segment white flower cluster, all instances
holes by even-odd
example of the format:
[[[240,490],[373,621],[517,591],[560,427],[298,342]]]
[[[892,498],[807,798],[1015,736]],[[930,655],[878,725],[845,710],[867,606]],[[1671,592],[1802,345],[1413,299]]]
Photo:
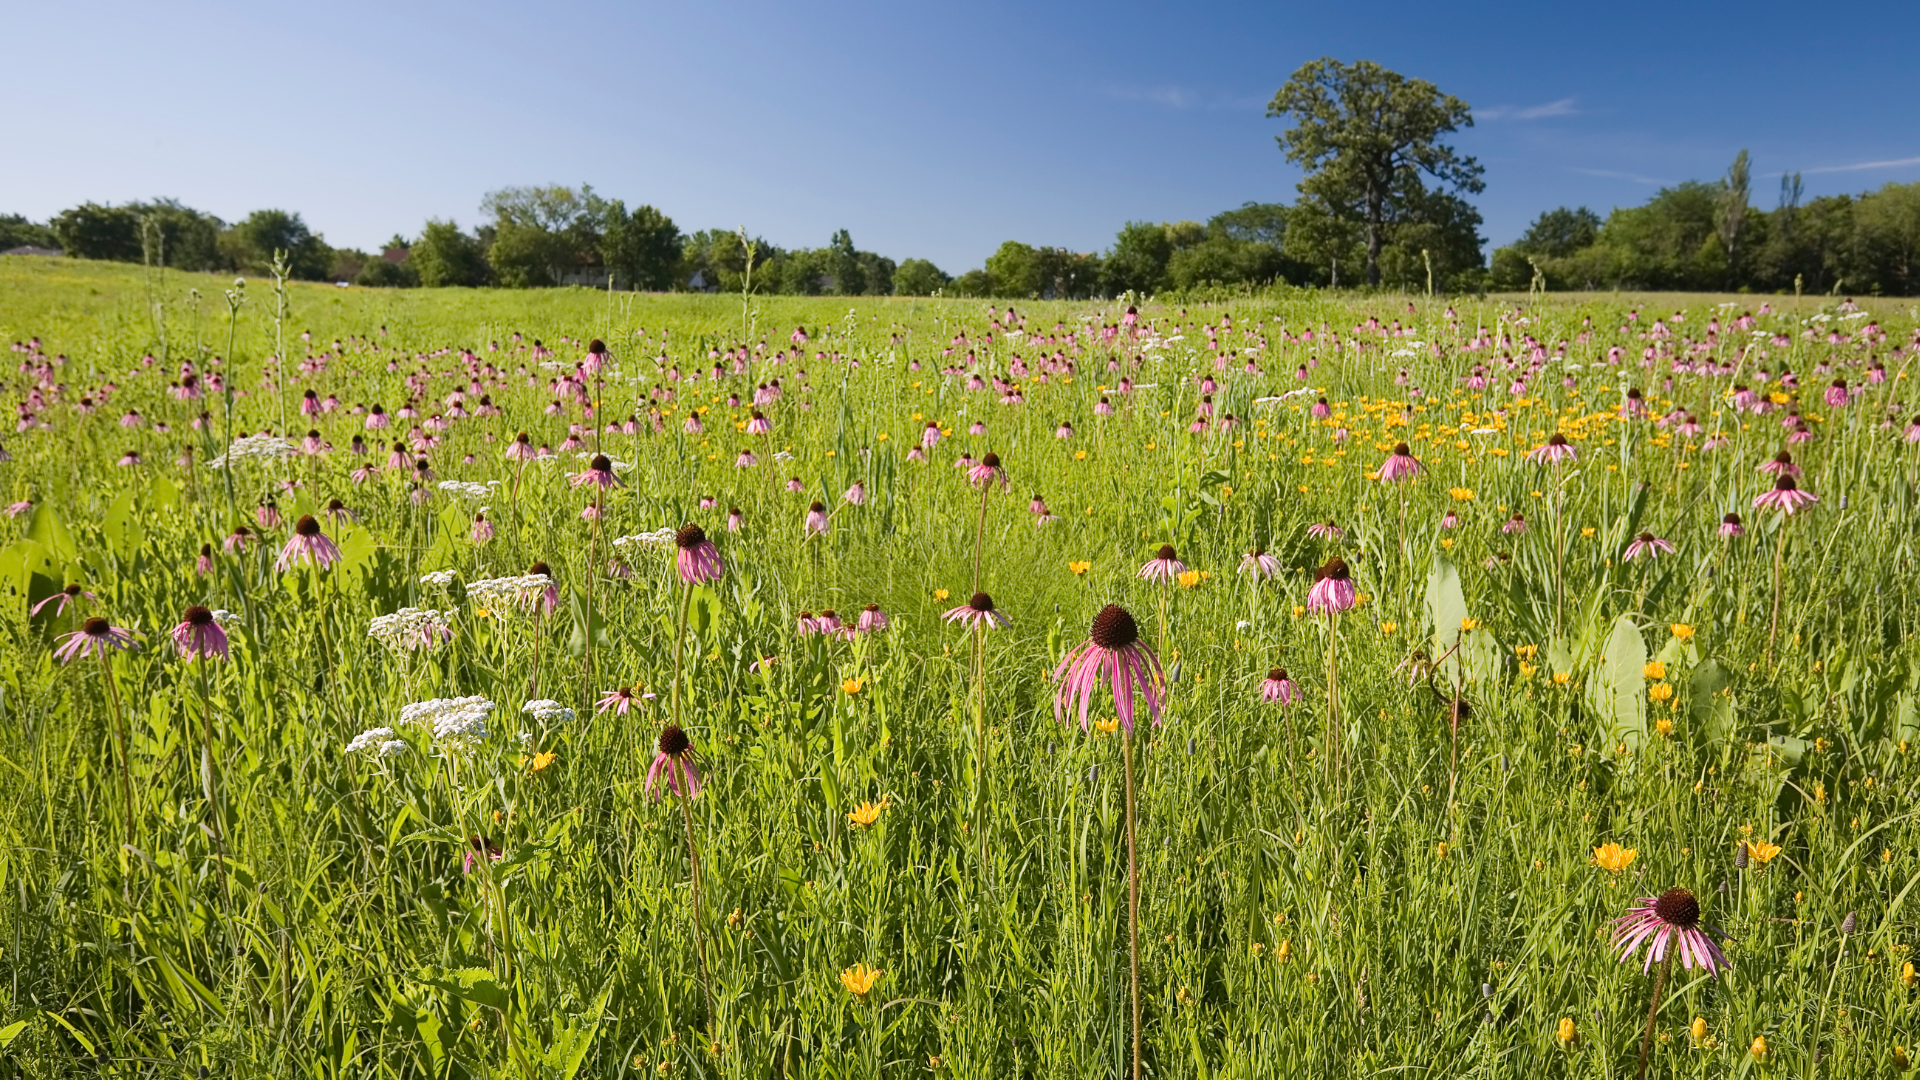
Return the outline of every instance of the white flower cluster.
[[[401,709],[401,722],[430,728],[436,740],[455,750],[470,749],[488,736],[486,722],[496,705],[481,695],[450,699],[442,698],[408,704]]]
[[[456,580],[457,572],[450,569],[428,572],[419,579],[421,584],[433,587],[447,588]]]
[[[368,635],[392,650],[399,651],[433,647],[450,635],[448,627],[453,613],[427,608],[406,607],[394,613],[375,617],[370,621]]]
[[[522,711],[530,714],[536,721],[542,724],[564,723],[573,720],[575,716],[574,710],[564,706],[552,699],[538,699],[526,703]]]
[[[609,455],[609,462],[614,470],[629,470],[633,468],[633,464],[613,459]],[[577,452],[578,459],[584,462],[589,462],[597,455],[592,452]]]
[[[669,528],[662,528],[652,532],[620,537],[612,540],[612,546],[617,549],[624,549],[630,546],[642,545],[658,549],[672,548],[676,540],[676,530]]]
[[[298,449],[293,442],[277,436],[265,433],[243,437],[234,441],[227,450],[209,463],[210,467],[218,469],[226,468],[230,462],[250,459],[275,460],[293,456]]]
[[[552,583],[548,576],[537,574],[485,579],[468,583],[466,590],[468,596],[476,603],[483,606],[500,607],[510,602],[531,603]]]
[[[454,480],[442,480],[436,485],[439,490],[473,501],[480,501],[490,498],[493,493],[493,487],[499,481],[493,481],[485,484]]]
[[[409,747],[405,741],[397,738],[394,729],[387,727],[376,727],[365,730],[355,737],[345,748],[345,752],[349,754],[373,751],[381,758],[393,756],[407,751]]]

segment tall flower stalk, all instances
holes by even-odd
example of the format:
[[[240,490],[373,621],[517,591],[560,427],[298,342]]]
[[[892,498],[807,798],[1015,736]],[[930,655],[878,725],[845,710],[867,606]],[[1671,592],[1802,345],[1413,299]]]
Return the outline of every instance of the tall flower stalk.
[[[713,1024],[715,1012],[704,934],[699,852],[690,809],[691,800],[700,793],[702,779],[692,751],[691,740],[679,725],[669,725],[661,731],[657,744],[657,753],[646,778],[645,790],[652,795],[656,782],[662,782],[657,797],[664,795],[669,787],[679,795],[689,862],[689,878],[695,941],[706,1005],[706,1013],[709,1029]]]
[[[1616,920],[1612,943],[1623,961],[1643,943],[1649,945],[1643,971],[1650,970],[1655,963],[1660,965],[1641,1042],[1638,1075],[1644,1080],[1653,1030],[1672,961],[1676,952],[1685,969],[1702,966],[1709,976],[1731,966],[1713,939],[1712,932],[1700,923],[1700,905],[1690,890],[1675,887],[1656,897],[1641,897],[1637,906]]]
[[[1137,818],[1134,749],[1135,693],[1143,695],[1153,724],[1161,721],[1164,679],[1156,653],[1140,641],[1137,623],[1131,613],[1118,604],[1108,604],[1093,618],[1089,640],[1067,653],[1054,677],[1059,684],[1054,707],[1058,721],[1077,708],[1084,732],[1087,726],[1089,708],[1103,686],[1110,689],[1112,702],[1123,730],[1122,743],[1128,870],[1128,923],[1131,1008],[1131,1076],[1136,1080],[1141,1076],[1142,1015],[1139,964],[1139,878],[1137,854]]]
[[[988,748],[984,703],[986,691],[985,670],[985,632],[1008,625],[1007,617],[997,611],[992,598],[984,592],[975,592],[967,603],[949,610],[943,616],[944,620],[965,625],[972,640],[971,691],[973,706],[976,795],[975,829],[978,836],[978,855],[983,872],[986,865],[988,828],[990,817],[987,758]]]
[[[1327,622],[1327,709],[1323,748],[1328,779],[1332,781],[1337,753],[1336,733],[1339,729],[1337,642],[1338,615],[1354,607],[1356,596],[1348,563],[1336,556],[1331,558],[1316,571],[1314,584],[1309,591],[1307,607],[1310,614],[1325,614]]]

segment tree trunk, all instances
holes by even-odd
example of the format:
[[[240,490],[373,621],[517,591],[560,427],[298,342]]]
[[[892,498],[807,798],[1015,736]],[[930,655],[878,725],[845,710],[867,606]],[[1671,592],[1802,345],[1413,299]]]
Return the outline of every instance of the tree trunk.
[[[1367,261],[1366,272],[1367,282],[1370,288],[1378,288],[1380,281],[1380,273],[1378,260],[1382,244],[1381,237],[1383,216],[1380,195],[1370,189],[1367,199],[1366,239],[1367,247]]]

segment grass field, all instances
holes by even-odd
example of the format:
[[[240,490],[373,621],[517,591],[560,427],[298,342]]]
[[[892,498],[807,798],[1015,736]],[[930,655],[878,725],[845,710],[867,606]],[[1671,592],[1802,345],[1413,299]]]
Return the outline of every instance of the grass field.
[[[63,260],[0,259],[0,336],[13,343],[0,525],[0,1076],[956,1076],[961,1077],[1634,1076],[1647,1030],[1649,1076],[1883,1076],[1914,1049],[1920,840],[1910,742],[1920,741],[1913,302],[1609,295],[1485,300],[1305,293],[1214,304],[1078,303],[640,296],[579,291],[347,290],[234,282]],[[1056,718],[1057,670],[1106,604],[1124,605],[1163,671],[1124,690],[1139,723],[1119,729],[1111,681],[1096,686],[1088,725]],[[1612,921],[1671,888],[1690,889],[1730,968],[1619,959]],[[1310,612],[1317,571],[1350,566],[1352,608]],[[675,552],[698,553],[688,523],[715,544],[721,576],[684,585]],[[876,604],[884,629],[802,634],[803,613],[854,622]],[[941,618],[989,593],[999,628]],[[1135,1062],[1130,943],[1137,925],[1140,1055]],[[1138,920],[1130,919],[1128,821],[1134,830]],[[962,468],[994,451],[1008,483]],[[1789,451],[1796,488],[1759,469]],[[1170,581],[1140,574],[1174,547]]]

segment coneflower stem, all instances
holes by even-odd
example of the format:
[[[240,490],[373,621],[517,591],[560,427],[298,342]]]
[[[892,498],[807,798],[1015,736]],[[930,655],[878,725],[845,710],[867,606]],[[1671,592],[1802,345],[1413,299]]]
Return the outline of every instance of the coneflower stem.
[[[121,782],[125,812],[125,829],[126,843],[133,844],[137,839],[130,779],[131,762],[125,723],[118,699],[117,690],[110,659],[103,653],[102,671],[107,687],[110,708],[113,715],[116,738],[120,749]]]
[[[1334,741],[1337,722],[1337,617],[1330,612],[1328,616],[1328,643],[1327,658],[1328,668],[1327,717],[1323,748],[1326,758],[1325,766],[1328,780],[1333,778],[1335,747]]]
[[[976,537],[976,546],[973,569],[972,592],[980,592],[980,568],[984,538],[984,531],[988,493],[991,486],[990,482],[982,485],[982,492]]]
[[[1565,540],[1562,517],[1562,505],[1564,498],[1560,464],[1556,458],[1554,465],[1556,496],[1554,506],[1554,529],[1556,564],[1555,583],[1556,595],[1554,613],[1554,635],[1557,640],[1562,633],[1562,615],[1564,604],[1564,562]]]
[[[597,575],[596,564],[598,542],[601,530],[601,489],[596,486],[594,519],[586,568],[588,585],[585,612],[585,636],[582,692],[583,710],[592,708],[593,652],[595,635],[593,624],[595,591]]]
[[[692,585],[688,584],[684,588],[683,600],[675,627],[674,646],[674,674],[671,698],[672,722],[675,727],[683,727],[681,702],[682,698],[681,687],[684,653],[684,636],[690,609]]]
[[[1139,880],[1137,863],[1135,791],[1133,749],[1133,733],[1129,730],[1123,733],[1123,750],[1128,861],[1130,984],[1131,996],[1131,1032],[1132,1054],[1131,1073],[1133,1080],[1139,1080],[1141,1073],[1141,1035],[1142,1017],[1140,991],[1138,936]]]
[[[1639,1080],[1645,1080],[1648,1063],[1648,1052],[1656,1020],[1658,1010],[1672,961],[1672,955],[1670,951],[1668,956],[1663,960],[1659,968],[1640,1048],[1638,1075]]]
[[[231,904],[230,889],[226,872],[223,830],[224,826],[218,798],[219,780],[213,752],[214,741],[209,686],[205,655],[203,651],[195,658],[203,705],[204,750],[203,764],[209,809],[216,849],[216,866],[219,874],[224,903],[228,908]]]
[[[696,950],[700,963],[708,1026],[711,1032],[715,1011],[704,940],[702,905],[700,895],[700,863],[690,808],[691,778],[685,771],[679,761],[669,763],[669,768],[681,770],[681,781],[685,789],[680,799],[687,840],[689,860],[689,878],[691,893]]]
[[[1766,659],[1770,666],[1773,661],[1774,651],[1778,628],[1782,591],[1784,560],[1784,549],[1789,520],[1783,519],[1780,525],[1774,565],[1774,593],[1769,636]]]
[[[983,875],[987,866],[987,834],[989,830],[988,806],[987,735],[984,719],[984,648],[985,630],[977,624],[974,629],[973,670],[974,723],[976,738],[975,756],[976,776],[976,805],[975,826],[978,837],[979,859]]]

